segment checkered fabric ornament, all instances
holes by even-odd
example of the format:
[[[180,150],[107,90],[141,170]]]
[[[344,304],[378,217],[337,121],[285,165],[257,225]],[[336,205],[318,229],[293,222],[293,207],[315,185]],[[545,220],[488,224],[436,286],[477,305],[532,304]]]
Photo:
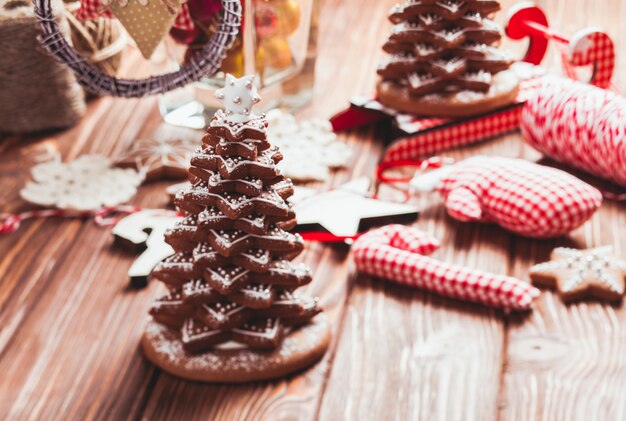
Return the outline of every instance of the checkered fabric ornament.
[[[527,143],[546,155],[555,160],[624,186],[626,186],[626,98],[611,92],[582,83],[563,78],[550,77],[543,79],[536,95],[528,100],[521,115],[521,125],[522,133]]]
[[[602,196],[598,190],[566,172],[519,159],[478,156],[414,177],[410,184],[418,191],[438,191],[444,199],[447,211],[450,216],[461,221],[477,221],[495,223],[510,231],[523,236],[537,238],[547,238],[560,236],[568,233],[581,225],[591,217],[601,204]]]
[[[363,234],[352,246],[353,256],[357,269],[362,273],[387,279],[394,282],[431,291],[447,297],[480,303],[487,306],[509,310],[526,310],[530,308],[534,299],[540,294],[539,290],[527,283],[512,277],[494,274],[449,264],[427,256],[439,247],[439,240],[415,228],[398,225],[389,225]]]
[[[609,35],[601,31],[594,29],[587,29],[576,34],[569,45],[569,49],[564,66],[567,76],[572,79],[578,80],[573,66],[592,66],[592,74],[589,83],[600,88],[609,88],[611,85],[615,64],[615,51],[614,44]]]

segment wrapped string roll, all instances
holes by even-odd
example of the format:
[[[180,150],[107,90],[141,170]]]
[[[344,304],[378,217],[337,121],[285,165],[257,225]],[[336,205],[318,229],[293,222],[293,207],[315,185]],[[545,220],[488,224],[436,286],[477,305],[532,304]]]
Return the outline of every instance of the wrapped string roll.
[[[528,100],[522,112],[521,127],[525,140],[532,146],[552,159],[626,187],[626,98],[609,91],[597,88],[590,85],[563,78],[547,77],[542,80],[535,95]]]
[[[89,20],[79,20],[76,16],[81,5],[81,1],[65,1],[65,16],[69,24],[71,31],[71,38],[74,48],[90,62],[97,66],[100,70],[109,75],[115,75],[120,66],[122,53],[128,42],[128,37],[126,32],[121,24],[118,20],[101,17]]]

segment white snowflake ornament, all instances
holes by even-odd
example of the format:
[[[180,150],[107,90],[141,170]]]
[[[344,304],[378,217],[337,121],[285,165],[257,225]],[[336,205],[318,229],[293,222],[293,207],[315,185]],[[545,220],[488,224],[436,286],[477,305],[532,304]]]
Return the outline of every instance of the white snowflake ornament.
[[[253,105],[257,104],[260,100],[256,87],[254,84],[255,76],[253,75],[244,76],[240,78],[235,78],[232,74],[227,74],[224,88],[218,89],[215,93],[215,97],[223,104],[228,120],[235,123],[245,123],[252,119],[251,112]]]
[[[279,109],[273,109],[268,112],[266,117],[269,124],[267,131],[267,139],[281,150],[283,159],[278,165],[284,175],[294,180],[306,181],[313,180],[326,181],[330,176],[330,169],[347,166],[352,153],[351,149],[345,144],[339,141],[333,131],[329,121],[317,118],[303,121],[298,121],[294,116]]]
[[[135,195],[137,188],[142,181],[142,175],[132,169],[111,168],[111,163],[106,157],[99,155],[84,155],[71,162],[63,163],[58,156],[52,161],[39,164],[32,168],[31,173],[33,180],[28,182],[20,192],[20,196],[28,202],[42,206],[68,210],[95,210],[105,206],[113,206],[126,202]]]

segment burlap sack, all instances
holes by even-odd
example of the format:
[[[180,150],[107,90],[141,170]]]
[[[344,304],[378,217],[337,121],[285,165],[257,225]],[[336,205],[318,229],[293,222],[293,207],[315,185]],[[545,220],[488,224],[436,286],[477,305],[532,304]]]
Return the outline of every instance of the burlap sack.
[[[0,67],[0,132],[34,132],[48,129],[68,127],[76,123],[85,112],[85,104],[83,91],[76,81],[71,71],[62,64],[58,63],[41,48],[37,40],[39,33],[39,25],[34,14],[32,2],[28,0],[0,0]],[[63,13],[63,3],[59,0],[52,0],[55,15],[63,32],[67,36],[69,27]]]

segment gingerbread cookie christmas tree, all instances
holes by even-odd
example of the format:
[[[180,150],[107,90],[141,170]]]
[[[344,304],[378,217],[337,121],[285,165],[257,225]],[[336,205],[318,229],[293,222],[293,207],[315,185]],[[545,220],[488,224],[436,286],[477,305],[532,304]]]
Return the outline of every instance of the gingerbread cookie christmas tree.
[[[155,268],[152,275],[166,284],[170,292],[155,302],[150,312],[152,316],[142,341],[147,357],[166,371],[188,379],[221,382],[239,382],[265,379],[284,375],[312,364],[322,356],[328,344],[330,334],[328,324],[315,299],[294,291],[312,280],[310,269],[290,261],[303,250],[303,238],[287,231],[295,225],[295,215],[287,199],[293,194],[293,185],[275,166],[281,159],[280,151],[266,141],[266,116],[251,114],[251,108],[259,99],[251,77],[236,79],[228,74],[225,87],[215,93],[227,109],[216,113],[203,139],[203,147],[191,158],[191,187],[178,193],[175,203],[187,216],[165,235],[176,253]]]
[[[512,62],[511,57],[494,47],[501,39],[500,27],[487,17],[500,9],[499,2],[488,0],[408,0],[391,8],[389,18],[393,24],[390,36],[382,48],[388,55],[377,71],[381,78],[377,87],[378,100],[389,107],[412,114],[448,117],[458,117],[479,114],[509,104],[516,98],[518,90],[518,77],[508,69]]]

